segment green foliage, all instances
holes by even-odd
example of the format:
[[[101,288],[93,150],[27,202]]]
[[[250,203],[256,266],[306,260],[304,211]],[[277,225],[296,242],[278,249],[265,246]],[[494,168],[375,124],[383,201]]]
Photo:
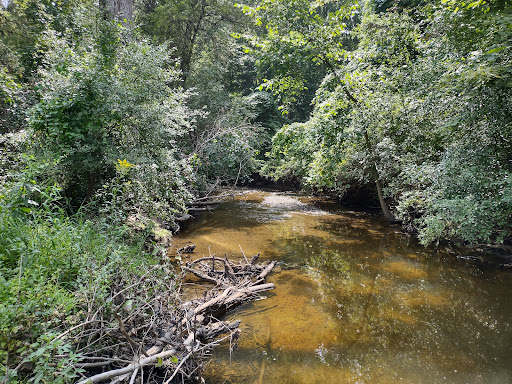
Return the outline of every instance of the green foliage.
[[[331,64],[343,59],[346,53],[346,47],[351,45],[351,40],[347,30],[347,24],[356,9],[352,4],[339,2],[311,2],[307,0],[284,1],[274,0],[265,0],[252,7],[247,5],[239,5],[247,15],[251,16],[256,25],[265,28],[262,33],[244,35],[257,58],[257,64],[261,89],[272,91],[279,99],[283,113],[290,114],[292,119],[297,120],[307,118],[314,92]]]
[[[56,209],[59,203],[59,192],[54,189],[50,195],[32,179],[30,197],[34,202],[28,204],[30,212],[23,203],[29,190],[16,184],[3,189],[0,205],[0,366],[4,373],[9,366],[10,379],[28,382],[69,382],[78,376],[80,369],[74,365],[80,358],[72,338],[55,337],[81,322],[90,309],[108,307],[108,301],[115,284],[130,284],[148,270],[155,261],[154,255],[144,250],[144,238],[127,240],[127,227],[119,224],[113,226],[102,220],[85,220],[80,216],[72,217],[66,216],[63,210]],[[34,205],[36,199],[40,204]]]
[[[425,47],[427,54],[418,64],[423,68],[418,77],[423,84],[426,80],[437,85],[434,92],[421,85],[413,95],[422,98],[423,121],[418,126],[424,133],[429,125],[436,134],[434,144],[438,151],[437,156],[416,156],[416,162],[422,166],[415,169],[411,166],[405,167],[401,176],[411,187],[399,200],[400,215],[413,226],[417,225],[422,242],[426,243],[446,238],[473,243],[482,242],[499,243],[510,236],[511,205],[509,196],[511,123],[510,118],[510,48],[505,40],[510,39],[511,33],[501,22],[510,18],[510,11],[493,9],[483,2],[467,3],[449,2],[435,10],[435,22],[426,34],[443,33],[436,39],[429,39]],[[437,60],[437,69],[432,68],[432,59]],[[424,145],[426,155],[432,150]],[[439,73],[439,62],[445,71]],[[428,108],[435,113],[424,113]]]
[[[98,185],[115,183],[115,165],[119,159],[127,159],[137,168],[129,175],[132,182],[131,204],[125,204],[148,214],[168,220],[182,205],[187,196],[182,172],[188,171],[178,161],[180,150],[176,144],[189,130],[194,114],[185,104],[187,93],[173,86],[176,82],[178,73],[169,57],[167,45],[156,46],[140,41],[134,41],[123,35],[123,30],[114,25],[106,23],[102,39],[92,37],[92,41],[100,41],[90,49],[75,48],[62,39],[49,33],[47,37],[54,49],[48,56],[47,70],[41,71],[41,79],[38,86],[41,100],[32,110],[30,121],[33,137],[39,145],[38,153],[52,154],[60,159],[55,179],[64,189],[65,195],[78,205],[85,199],[89,201]],[[155,186],[159,186],[157,195],[153,190]],[[103,44],[108,39],[108,47]]]
[[[9,72],[22,74],[25,80],[31,79],[42,64],[46,53],[51,47],[46,44],[43,38],[45,31],[52,30],[62,33],[68,31],[77,34],[77,41],[81,31],[83,18],[76,17],[78,13],[83,12],[85,7],[90,6],[94,3],[88,0],[61,0],[57,1],[43,0],[12,0],[6,9],[0,9],[0,18],[2,22],[0,26],[0,46],[5,46],[6,50],[0,54],[0,66],[7,65]]]
[[[262,173],[271,177],[275,180],[283,180],[292,179],[296,177],[304,178],[307,174],[307,170],[312,161],[314,151],[318,144],[314,137],[310,137],[310,130],[305,126],[306,124],[295,123],[290,125],[285,126],[277,132],[272,139],[272,151],[268,154],[269,160],[262,169]]]
[[[224,34],[233,25],[239,26],[244,24],[242,12],[235,8],[231,0],[195,0],[191,1],[185,0],[168,0],[158,1],[144,0],[140,4],[136,19],[142,31],[160,43],[167,42],[174,48],[174,57],[179,59],[182,77],[187,85],[194,86],[199,84],[193,82],[189,82],[188,77],[195,63],[201,56],[201,52],[219,49],[219,53],[224,51],[224,44],[230,45],[230,33]],[[223,41],[218,41],[220,35]]]
[[[212,181],[219,183],[232,183],[245,182],[249,180],[251,175],[257,172],[260,166],[258,158],[260,150],[266,146],[270,138],[269,134],[258,120],[262,118],[261,113],[268,109],[272,109],[272,104],[268,104],[264,94],[253,94],[246,97],[234,96],[227,110],[221,111],[217,114],[216,119],[202,134],[196,144],[194,151],[198,164],[197,170],[199,177],[205,184]],[[272,123],[270,118],[266,123]]]
[[[286,126],[275,135],[264,173],[278,179],[299,178],[305,186],[343,195],[358,187],[371,184],[376,173],[384,187],[384,194],[396,204],[397,213],[409,229],[419,231],[420,240],[425,244],[447,238],[463,242],[501,242],[510,237],[510,214],[509,177],[511,170],[510,38],[511,34],[509,8],[490,7],[484,2],[465,3],[453,2],[416,8],[413,12],[400,7],[376,15],[370,6],[363,9],[361,23],[350,32],[358,37],[357,50],[345,51],[341,45],[330,44],[327,48],[315,34],[307,40],[297,26],[308,25],[315,31],[319,21],[308,20],[302,15],[307,7],[304,2],[298,11],[275,1],[268,1],[256,8],[245,8],[267,27],[271,42],[278,33],[282,43],[292,46],[300,43],[331,67],[317,91],[312,115],[306,123]],[[325,33],[334,32],[333,25],[325,23]]]
[[[0,134],[2,135],[19,131],[22,126],[24,125],[25,111],[31,103],[31,92],[22,85],[17,75],[11,73],[7,67],[3,67],[0,63]]]
[[[257,173],[263,154],[269,146],[270,138],[281,125],[282,118],[270,93],[254,91],[255,83],[254,59],[244,49],[241,41],[231,37],[233,26],[229,23],[222,23],[207,36],[200,34],[199,41],[202,50],[198,52],[186,82],[195,88],[190,100],[190,105],[196,109],[201,109],[205,112],[197,121],[193,132],[194,140],[190,152],[197,161],[198,189],[206,189],[211,185],[241,183],[250,181],[252,174]]]
[[[77,377],[78,373],[84,371],[73,366],[79,361],[80,356],[74,353],[70,344],[65,343],[61,340],[53,339],[55,335],[50,333],[42,336],[34,343],[29,347],[35,351],[28,355],[28,359],[34,364],[34,376],[28,381],[34,383],[45,382],[48,378],[52,378],[52,383],[59,384],[64,383],[68,383]],[[60,359],[55,363],[57,355],[66,357]]]

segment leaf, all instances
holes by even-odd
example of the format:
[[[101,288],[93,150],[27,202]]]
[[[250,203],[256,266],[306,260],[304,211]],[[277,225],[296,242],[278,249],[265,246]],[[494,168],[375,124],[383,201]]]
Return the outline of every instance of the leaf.
[[[172,356],[170,360],[173,364],[177,364],[179,361],[177,357],[176,356]]]
[[[163,366],[163,361],[161,357],[160,356],[157,360],[157,363],[155,365],[156,368],[159,368]]]
[[[496,53],[502,50],[507,48],[507,46],[502,46],[495,48],[490,50],[490,51],[487,52],[487,54],[491,54]]]

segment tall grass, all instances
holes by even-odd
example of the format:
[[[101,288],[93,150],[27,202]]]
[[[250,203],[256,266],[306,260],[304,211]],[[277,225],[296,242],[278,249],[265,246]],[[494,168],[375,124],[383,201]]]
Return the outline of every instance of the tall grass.
[[[155,252],[151,253],[145,250],[145,237],[141,235],[134,236],[125,226],[112,226],[104,219],[87,220],[81,215],[68,216],[47,199],[44,203],[20,195],[26,194],[27,190],[12,188],[4,191],[0,200],[0,372],[4,372],[6,381],[13,382],[72,382],[79,370],[75,364],[80,357],[74,353],[73,339],[56,339],[57,335],[82,322],[92,308],[108,305],[108,301],[114,285],[134,280],[159,260]]]

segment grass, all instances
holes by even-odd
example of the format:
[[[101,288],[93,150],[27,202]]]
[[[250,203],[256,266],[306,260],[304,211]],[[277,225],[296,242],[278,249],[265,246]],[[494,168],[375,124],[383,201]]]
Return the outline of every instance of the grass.
[[[79,372],[75,364],[80,356],[73,352],[77,349],[72,338],[56,338],[60,334],[82,322],[90,311],[99,308],[110,308],[109,298],[117,286],[124,286],[140,277],[153,264],[158,263],[158,253],[146,251],[144,234],[133,235],[126,226],[113,226],[103,219],[86,220],[78,215],[70,217],[60,210],[49,212],[45,210],[11,210],[7,213],[5,203],[0,213],[0,372],[5,372],[6,382],[63,383],[72,382]]]

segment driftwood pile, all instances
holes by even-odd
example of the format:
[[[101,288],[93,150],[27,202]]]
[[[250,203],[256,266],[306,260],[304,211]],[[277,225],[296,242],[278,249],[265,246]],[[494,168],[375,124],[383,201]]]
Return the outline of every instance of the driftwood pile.
[[[236,263],[225,258],[220,258],[214,255],[197,259],[181,265],[183,272],[180,278],[180,285],[188,272],[214,285],[206,290],[202,298],[182,303],[175,287],[164,294],[153,295],[146,307],[133,311],[127,316],[121,316],[114,311],[118,326],[110,328],[109,338],[115,337],[118,344],[108,349],[109,355],[84,356],[79,364],[84,369],[83,378],[79,384],[104,382],[109,379],[111,383],[182,383],[200,380],[200,371],[212,348],[227,339],[233,347],[239,336],[239,321],[225,322],[218,319],[225,313],[244,302],[258,298],[260,293],[274,288],[273,284],[265,282],[265,278],[275,266],[275,262],[257,263],[258,254],[249,261],[242,250],[243,260]],[[119,309],[126,307],[126,298],[121,299],[122,293],[116,294]],[[93,318],[89,322],[93,324],[97,320]]]
[[[219,258],[214,255],[208,257],[204,257],[188,263],[182,267],[184,271],[191,273],[203,280],[215,284],[215,289],[210,290],[206,296],[200,300],[195,300],[184,304],[185,308],[192,307],[192,315],[202,323],[211,321],[221,316],[227,311],[242,303],[259,297],[258,293],[275,288],[273,283],[265,283],[265,279],[275,266],[276,262],[271,262],[267,264],[256,264],[259,254],[251,258],[250,263],[244,255],[245,262],[234,263],[227,258]]]

